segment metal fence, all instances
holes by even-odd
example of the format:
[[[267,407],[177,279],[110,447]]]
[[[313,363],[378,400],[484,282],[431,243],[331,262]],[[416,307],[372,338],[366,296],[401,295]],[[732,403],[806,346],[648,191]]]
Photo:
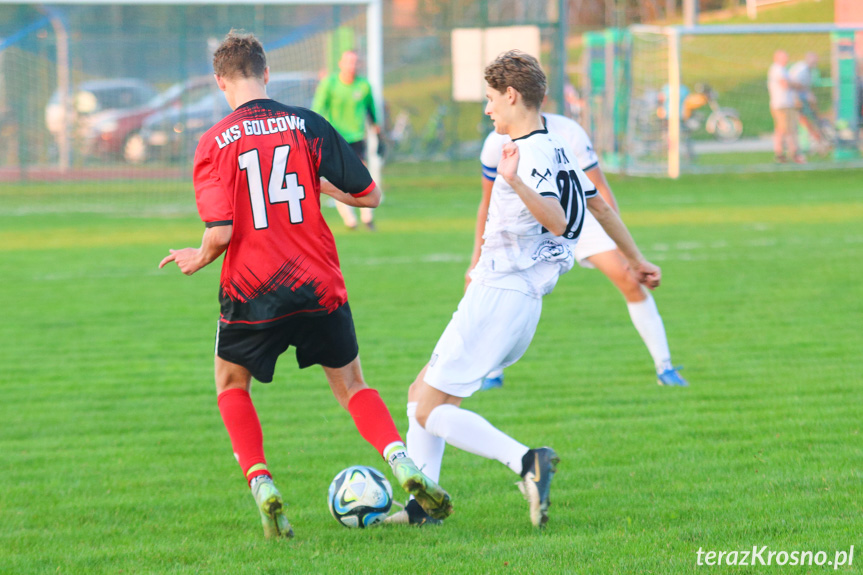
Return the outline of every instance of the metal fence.
[[[89,181],[110,190],[111,181],[128,180],[142,190],[158,190],[160,180],[187,180],[197,137],[229,111],[211,76],[211,51],[232,27],[254,32],[265,45],[274,79],[270,96],[308,107],[318,79],[334,70],[341,49],[352,48],[360,52],[362,69],[368,42],[364,8],[353,4],[331,5],[226,4],[212,5],[24,5],[0,4],[0,182]],[[536,26],[541,36],[541,59],[552,81],[552,107],[557,107],[565,63],[564,28],[559,24],[569,2],[552,0],[529,4],[514,0],[456,0],[437,2],[387,0],[384,4],[383,101],[387,162],[445,160],[475,157],[489,128],[481,102],[457,102],[453,100],[451,37],[453,29],[523,24]]]

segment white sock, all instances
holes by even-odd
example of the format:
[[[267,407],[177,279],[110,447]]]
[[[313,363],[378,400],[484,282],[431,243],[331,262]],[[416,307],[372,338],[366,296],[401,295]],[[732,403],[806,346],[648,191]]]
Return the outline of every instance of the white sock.
[[[444,439],[448,443],[458,448],[480,456],[499,461],[519,475],[522,470],[522,458],[528,452],[528,447],[516,441],[493,426],[481,416],[468,410],[462,409],[451,404],[444,404],[435,408],[428,417],[425,428],[427,432]]]
[[[442,438],[434,436],[421,426],[416,419],[417,402],[407,402],[407,413],[409,425],[406,437],[408,455],[422,472],[435,482],[439,482],[442,460],[446,443]]]
[[[387,461],[392,468],[399,459],[408,457],[406,451],[406,446],[404,442],[400,441],[396,441],[389,444],[385,447],[382,454],[385,461]]]
[[[262,474],[254,477],[251,481],[250,486],[253,492],[257,489],[258,484],[261,482],[266,482],[273,483],[273,480],[271,476]]]
[[[648,292],[647,297],[644,301],[632,303],[628,302],[627,305],[633,324],[646,345],[653,359],[658,373],[672,367],[670,353],[663,321],[658,311],[655,301]]]

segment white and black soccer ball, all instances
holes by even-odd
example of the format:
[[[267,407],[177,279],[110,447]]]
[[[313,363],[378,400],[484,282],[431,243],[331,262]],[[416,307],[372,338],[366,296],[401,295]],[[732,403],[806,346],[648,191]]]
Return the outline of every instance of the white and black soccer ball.
[[[347,527],[366,528],[381,522],[385,519],[392,505],[392,488],[389,482],[380,472],[373,468],[365,466],[351,466],[338,473],[330,485],[328,493],[328,502],[331,513],[341,524]]]

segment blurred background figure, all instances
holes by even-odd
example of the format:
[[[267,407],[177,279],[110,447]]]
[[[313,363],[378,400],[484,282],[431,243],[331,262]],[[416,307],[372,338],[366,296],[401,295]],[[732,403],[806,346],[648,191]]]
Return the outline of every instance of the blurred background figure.
[[[566,82],[564,89],[565,115],[576,122],[583,122],[582,115],[584,108],[584,101],[579,92],[570,82]]]
[[[380,133],[371,86],[367,79],[357,75],[358,54],[353,51],[345,51],[338,62],[339,72],[325,77],[321,82],[316,92],[313,103],[313,110],[324,116],[343,137],[364,163],[366,163],[366,117],[376,134]],[[353,208],[337,201],[336,207],[345,225],[350,229],[357,229],[358,222]],[[360,220],[371,230],[375,230],[372,208],[360,208]]]
[[[798,111],[799,120],[808,133],[812,143],[812,148],[819,153],[825,152],[828,147],[827,139],[822,132],[817,100],[812,89],[814,80],[817,73],[818,55],[814,52],[807,52],[804,59],[793,64],[789,69],[789,78],[795,86],[794,94]]]
[[[768,71],[767,83],[769,94],[769,104],[774,123],[774,134],[773,139],[775,160],[781,163],[791,160],[797,163],[805,163],[805,158],[798,153],[797,136],[797,110],[795,106],[795,86],[791,80],[787,69],[788,55],[784,50],[778,50],[774,53],[773,62]],[[787,148],[788,155],[784,154]]]
[[[695,160],[695,153],[691,135],[691,130],[687,129],[688,124],[688,120],[694,108],[691,100],[689,100],[690,92],[689,88],[685,85],[681,83],[679,87],[681,140],[687,157],[691,160]],[[664,138],[668,138],[668,123],[670,115],[670,85],[666,83],[657,95],[657,107],[656,114],[662,123]]]

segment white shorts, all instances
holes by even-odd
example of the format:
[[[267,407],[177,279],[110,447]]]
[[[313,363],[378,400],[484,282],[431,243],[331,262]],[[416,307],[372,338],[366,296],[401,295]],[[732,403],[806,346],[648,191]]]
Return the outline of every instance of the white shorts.
[[[447,394],[458,397],[468,397],[479,389],[483,378],[493,370],[506,367],[516,362],[526,351],[534,335],[541,314],[542,300],[516,291],[485,286],[475,281],[470,284],[457,309],[435,347],[424,378],[429,385]]]
[[[615,242],[610,238],[596,218],[588,211],[585,215],[583,227],[578,241],[572,250],[576,260],[580,266],[587,268],[591,268],[595,267],[586,259],[594,255],[618,249]]]

